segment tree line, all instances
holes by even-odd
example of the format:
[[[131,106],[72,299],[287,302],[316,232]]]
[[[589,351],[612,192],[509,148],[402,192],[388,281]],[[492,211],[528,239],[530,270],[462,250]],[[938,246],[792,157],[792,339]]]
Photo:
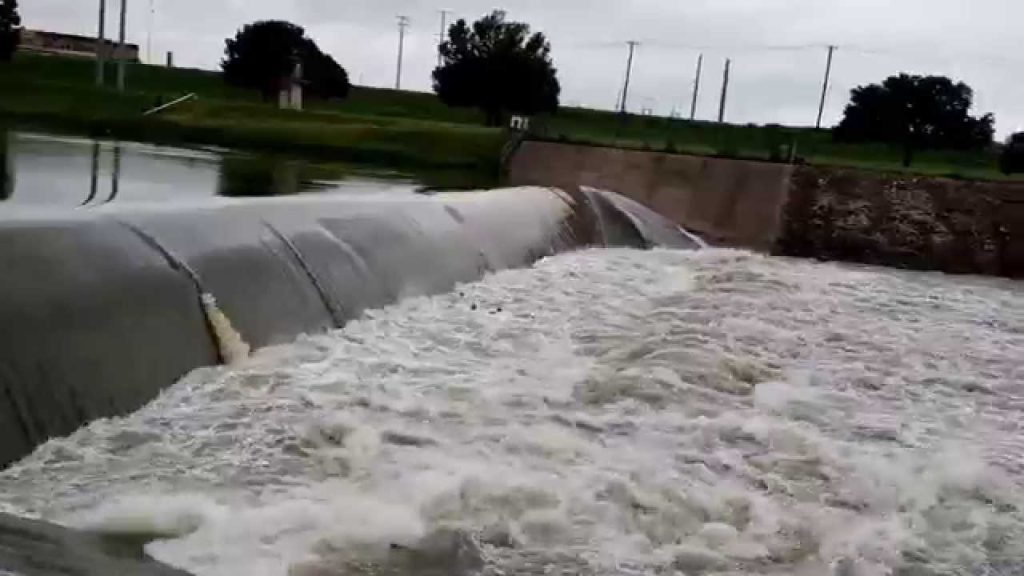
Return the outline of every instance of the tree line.
[[[511,113],[525,116],[557,112],[561,88],[551,54],[551,45],[543,33],[532,33],[528,24],[508,20],[504,11],[495,11],[471,24],[462,18],[451,25],[439,48],[442,63],[433,72],[433,89],[445,105],[479,108],[487,125],[500,125]],[[898,74],[879,83],[854,88],[840,124],[832,131],[835,141],[855,143],[885,143],[903,148],[903,164],[910,166],[917,151],[934,149],[979,150],[993,146],[995,118],[991,113],[972,117],[973,90],[965,84],[945,77]],[[303,36],[301,29],[286,22],[260,22],[243,28],[235,39],[228,40],[227,57],[223,64],[226,79],[235,84],[275,91],[275,84],[289,69],[287,54],[311,55],[307,78],[315,93],[324,97],[344,97],[348,90],[348,76],[333,61],[317,64],[320,52],[312,41]],[[283,48],[267,55],[266,42],[275,42]],[[1004,160],[1003,165],[1006,170],[1018,169],[1017,163]],[[334,81],[330,89],[320,83]]]
[[[881,142],[903,146],[904,166],[911,166],[915,151],[927,149],[975,150],[987,148],[993,144],[995,118],[991,113],[976,118],[969,113],[973,105],[973,90],[962,82],[955,82],[945,77],[900,74],[887,79],[882,83],[859,87],[853,90],[842,120],[833,132],[836,140],[848,142]]]
[[[10,61],[20,42],[21,28],[21,19],[18,10],[18,4],[17,0],[0,0],[0,61]]]
[[[511,114],[529,116],[558,111],[561,88],[551,54],[551,44],[543,33],[531,31],[529,24],[508,20],[505,12],[497,10],[470,24],[464,18],[452,23],[440,45],[441,63],[433,72],[433,88],[441,101],[450,106],[479,108],[487,125],[500,125]],[[945,77],[898,74],[879,83],[856,87],[833,136],[836,141],[856,143],[879,142],[902,147],[904,164],[910,166],[917,151],[930,149],[979,150],[993,146],[995,118],[992,114],[972,115],[974,91],[967,85]],[[331,56],[322,51],[300,26],[285,21],[267,20],[246,25],[227,41],[221,66],[226,83],[258,91],[269,101],[281,90],[299,64],[306,93],[322,99],[342,99],[348,96],[351,85],[347,71]],[[17,0],[0,0],[0,61],[9,61],[18,46],[21,27]],[[1004,171],[1024,171],[1024,134],[1013,135],[1004,148],[1002,164]]]
[[[224,80],[231,85],[257,90],[268,100],[276,96],[298,65],[308,93],[321,99],[346,98],[351,88],[347,72],[334,58],[324,53],[313,40],[308,37],[302,27],[283,21],[260,21],[244,26],[234,37],[226,40],[225,56],[221,64]]]
[[[551,45],[542,33],[532,33],[526,23],[507,21],[505,12],[495,11],[470,25],[464,18],[452,24],[440,48],[443,63],[433,71],[434,89],[444,103],[450,106],[480,108],[488,125],[499,125],[508,114],[532,115],[555,111],[559,103],[560,86],[551,56]],[[267,100],[274,96],[291,75],[297,63],[302,65],[304,83],[312,94],[326,99],[346,97],[351,86],[345,69],[322,52],[301,27],[282,21],[260,21],[245,26],[226,42],[225,57],[221,65],[226,82],[237,86],[258,89]]]

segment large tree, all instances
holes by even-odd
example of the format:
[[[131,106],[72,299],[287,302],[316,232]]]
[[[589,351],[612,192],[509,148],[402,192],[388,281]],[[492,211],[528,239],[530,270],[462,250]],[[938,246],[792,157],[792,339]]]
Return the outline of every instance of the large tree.
[[[21,30],[20,26],[21,19],[18,13],[18,7],[17,0],[0,0],[0,61],[9,61],[16,50],[19,43]]]
[[[550,44],[542,33],[531,34],[528,24],[507,21],[504,11],[495,11],[470,25],[462,18],[450,27],[447,38],[440,47],[443,63],[433,72],[434,88],[443,102],[450,106],[475,107],[484,111],[488,124],[498,125],[506,113],[529,115],[557,110],[559,102],[560,86],[550,53]]]
[[[904,146],[904,164],[909,165],[916,149],[980,149],[992,145],[994,130],[994,117],[990,114],[975,118],[969,113],[973,103],[973,90],[965,84],[945,77],[900,74],[886,79],[883,83],[859,87],[853,90],[850,104],[846,108],[844,118],[835,131],[836,140],[851,142],[881,142],[898,144]]]
[[[1013,134],[1008,138],[1003,148],[1000,160],[1000,167],[1005,174],[1024,173],[1024,132]]]
[[[275,96],[281,87],[282,80],[290,76],[297,61],[302,63],[303,77],[311,94],[324,98],[345,98],[348,94],[350,86],[347,73],[332,57],[322,52],[312,39],[307,38],[302,27],[283,21],[260,21],[245,26],[232,38],[226,40],[225,57],[221,64],[225,80],[233,85],[259,90],[267,100]]]
[[[323,99],[346,98],[350,90],[350,81],[346,70],[331,56],[321,51],[312,40],[308,40],[303,60],[304,72],[304,77],[308,84],[308,89],[310,93]]]

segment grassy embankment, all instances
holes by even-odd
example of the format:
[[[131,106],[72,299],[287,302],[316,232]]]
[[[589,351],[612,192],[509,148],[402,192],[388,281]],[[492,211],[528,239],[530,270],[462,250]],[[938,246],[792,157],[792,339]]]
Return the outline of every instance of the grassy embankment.
[[[94,63],[85,60],[22,55],[9,64],[0,64],[0,118],[22,125],[163,143],[185,143],[224,146],[267,152],[298,153],[336,161],[362,162],[416,169],[466,169],[495,172],[505,137],[501,130],[486,128],[468,121],[450,122],[432,120],[430,110],[415,109],[416,114],[401,114],[411,106],[400,101],[390,104],[361,89],[344,103],[313,103],[306,112],[281,111],[263,101],[254,93],[227,87],[216,72],[132,65],[128,70],[129,88],[124,95],[93,87]],[[157,104],[194,91],[200,98],[148,118],[141,113]],[[373,115],[373,101],[388,114]],[[415,97],[413,108],[424,108]],[[447,110],[435,101],[434,107]]]
[[[564,109],[541,129],[544,139],[584,143],[598,145],[749,159],[786,161],[789,146],[794,145],[797,161],[826,166],[844,166],[875,171],[898,172],[968,179],[999,180],[1008,178],[998,170],[998,152],[994,150],[971,152],[947,151],[921,151],[909,169],[902,168],[902,148],[883,144],[846,144],[833,142],[831,131],[777,126],[732,125],[707,122],[692,122],[661,117],[631,116],[624,120],[616,113],[579,109]]]
[[[447,108],[432,94],[357,87],[344,102],[310,102],[306,113],[282,112],[260,101],[257,95],[225,86],[218,73],[137,65],[129,68],[129,91],[124,96],[92,88],[93,62],[60,58],[21,56],[9,65],[0,65],[0,114],[53,127],[148,140],[210,144],[253,149],[318,155],[336,160],[407,166],[469,168],[495,173],[505,138],[502,131],[481,126],[481,116],[473,110]],[[1004,179],[998,169],[996,152],[920,152],[910,170],[901,166],[902,150],[888,145],[852,145],[832,142],[830,131],[787,127],[729,125],[668,119],[663,117],[621,116],[612,112],[565,107],[557,115],[535,121],[536,138],[608,146],[752,159],[785,161],[792,145],[799,160],[814,164],[976,179]],[[199,94],[199,100],[149,119],[139,117],[142,110],[190,91]]]

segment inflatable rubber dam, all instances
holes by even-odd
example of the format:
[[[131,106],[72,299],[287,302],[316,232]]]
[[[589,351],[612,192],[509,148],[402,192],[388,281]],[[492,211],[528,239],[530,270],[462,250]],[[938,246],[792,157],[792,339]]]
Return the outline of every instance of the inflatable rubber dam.
[[[185,207],[111,205],[101,210],[15,216],[0,220],[0,396],[0,466],[11,464],[50,438],[67,435],[90,421],[134,412],[193,369],[244,358],[249,350],[293,341],[298,335],[338,329],[368,309],[382,307],[407,297],[441,293],[493,271],[529,265],[548,255],[588,246],[697,248],[701,241],[646,208],[615,193],[586,189],[567,193],[543,187],[407,196],[334,196],[220,201]]]

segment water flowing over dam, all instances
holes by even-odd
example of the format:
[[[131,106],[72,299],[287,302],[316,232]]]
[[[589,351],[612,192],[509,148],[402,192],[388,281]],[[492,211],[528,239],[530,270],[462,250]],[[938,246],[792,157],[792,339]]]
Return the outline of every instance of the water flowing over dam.
[[[120,208],[61,217],[34,217],[0,220],[0,269],[5,270],[0,297],[0,464],[10,463],[49,438],[68,434],[93,419],[131,412],[196,367],[245,358],[249,349],[290,342],[298,335],[337,329],[366,311],[407,297],[440,293],[493,271],[528,265],[542,257],[586,245],[697,246],[680,228],[612,193],[589,190],[574,197],[552,189],[526,188],[428,196],[277,199],[197,205],[192,208]]]
[[[712,248],[629,198],[595,189],[520,188],[467,193],[323,196],[142,205],[115,203],[86,211],[6,213],[0,224],[0,575],[260,576],[821,575],[964,574],[1018,576],[1024,555],[1024,367],[1024,287],[1011,281],[827,264]]]
[[[723,250],[695,251],[597,249],[558,254],[527,268],[499,272],[445,294],[408,299],[365,315],[342,329],[259,351],[237,366],[199,368],[128,417],[94,422],[67,438],[55,439],[0,473],[0,510],[53,521],[116,540],[145,542],[152,557],[200,576],[337,576],[740,575],[1018,574],[1024,552],[1024,448],[1021,350],[1024,345],[1024,291],[1012,282],[838,266]]]

